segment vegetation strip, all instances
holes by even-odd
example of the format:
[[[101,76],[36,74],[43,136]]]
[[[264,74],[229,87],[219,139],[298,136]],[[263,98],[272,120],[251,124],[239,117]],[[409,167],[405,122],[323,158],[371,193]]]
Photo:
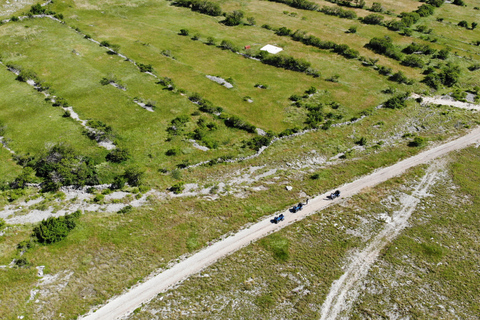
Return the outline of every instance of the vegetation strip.
[[[99,319],[115,319],[132,312],[141,304],[149,301],[159,293],[164,291],[195,273],[200,271],[214,262],[271,233],[277,231],[332,204],[324,199],[330,193],[326,193],[318,196],[311,200],[304,210],[294,216],[287,211],[283,212],[286,221],[279,224],[272,224],[269,217],[239,232],[204,249],[163,272],[130,290],[126,293],[113,299],[101,308],[90,312],[84,319],[90,320]],[[399,162],[389,167],[384,168],[341,187],[342,197],[350,197],[360,192],[367,187],[371,187],[401,174],[410,168],[425,163],[442,156],[452,151],[462,149],[480,140],[480,128],[476,128],[465,136],[441,145]]]

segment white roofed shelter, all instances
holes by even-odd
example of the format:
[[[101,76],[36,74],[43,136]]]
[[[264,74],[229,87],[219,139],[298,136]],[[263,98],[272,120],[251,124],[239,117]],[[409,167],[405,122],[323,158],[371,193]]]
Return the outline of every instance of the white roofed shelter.
[[[266,51],[272,54],[276,54],[283,50],[282,48],[267,44],[259,50],[264,51]]]

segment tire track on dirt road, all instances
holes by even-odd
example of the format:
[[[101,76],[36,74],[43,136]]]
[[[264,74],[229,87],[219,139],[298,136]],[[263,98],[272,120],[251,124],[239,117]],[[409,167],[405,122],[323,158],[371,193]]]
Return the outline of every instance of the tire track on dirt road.
[[[236,233],[202,250],[122,294],[113,298],[105,305],[95,310],[91,310],[86,316],[79,319],[93,320],[120,319],[134,311],[138,307],[154,298],[158,293],[163,292],[194,274],[213,264],[218,260],[248,245],[253,242],[323,209],[329,206],[334,202],[324,200],[328,194],[322,194],[311,200],[303,210],[295,214],[291,214],[287,210],[282,212],[285,216],[285,221],[275,225],[270,222],[271,216]],[[459,150],[480,141],[480,128],[476,128],[466,135],[423,152],[417,155],[401,161],[391,166],[380,169],[370,174],[360,178],[339,188],[342,192],[342,197],[351,197],[367,187],[371,187],[401,174],[408,169],[440,157],[452,151]]]
[[[381,251],[386,246],[407,226],[408,220],[422,197],[426,196],[428,188],[433,184],[438,172],[438,168],[432,168],[436,165],[432,165],[429,169],[411,195],[404,195],[400,201],[403,206],[399,211],[394,212],[391,221],[387,222],[385,226],[364,249],[355,255],[352,262],[347,267],[343,275],[337,280],[333,282],[329,293],[322,306],[321,313],[321,320],[334,319],[338,319],[342,312],[348,312],[352,304],[358,296],[359,292],[358,289],[363,279],[368,273],[372,264],[375,262]],[[344,316],[349,317],[346,313]]]

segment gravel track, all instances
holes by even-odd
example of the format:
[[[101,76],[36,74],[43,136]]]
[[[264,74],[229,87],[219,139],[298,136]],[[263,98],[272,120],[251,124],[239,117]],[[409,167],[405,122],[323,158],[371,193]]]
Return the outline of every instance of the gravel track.
[[[311,200],[303,210],[295,214],[291,214],[288,210],[284,212],[285,220],[279,224],[270,223],[271,216],[257,223],[207,247],[186,259],[124,293],[119,296],[113,298],[105,305],[81,318],[90,320],[99,319],[121,319],[132,312],[138,307],[154,298],[158,293],[163,292],[194,274],[213,264],[218,260],[248,245],[253,242],[285,227],[331,205],[332,201],[326,200],[327,194],[322,194]],[[480,141],[480,128],[476,128],[466,135],[462,137],[422,152],[417,155],[401,161],[389,167],[383,168],[340,187],[342,197],[350,197],[358,193],[364,188],[371,187],[401,174],[410,168],[423,164],[447,154],[452,151],[459,150]]]

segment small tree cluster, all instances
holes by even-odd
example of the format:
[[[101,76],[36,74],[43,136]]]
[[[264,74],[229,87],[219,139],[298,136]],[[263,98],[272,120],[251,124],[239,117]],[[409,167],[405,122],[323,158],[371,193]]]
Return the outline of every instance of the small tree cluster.
[[[459,66],[451,63],[449,63],[438,72],[432,72],[428,73],[422,81],[429,86],[435,89],[439,89],[442,85],[447,87],[451,87],[457,83],[461,73],[461,70]]]

